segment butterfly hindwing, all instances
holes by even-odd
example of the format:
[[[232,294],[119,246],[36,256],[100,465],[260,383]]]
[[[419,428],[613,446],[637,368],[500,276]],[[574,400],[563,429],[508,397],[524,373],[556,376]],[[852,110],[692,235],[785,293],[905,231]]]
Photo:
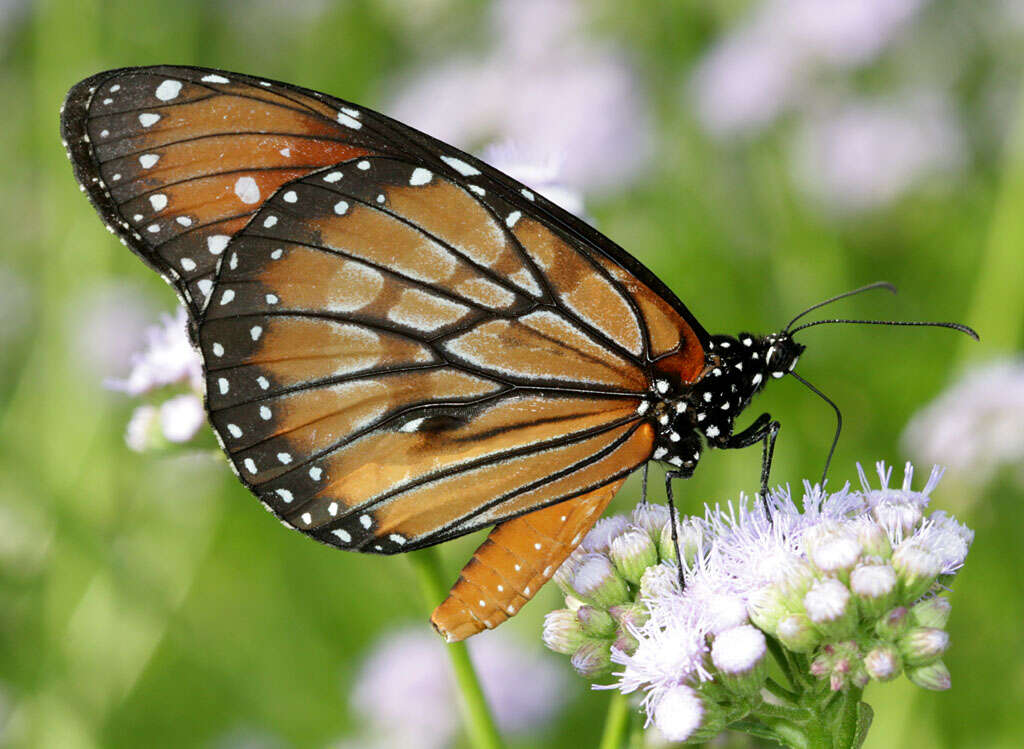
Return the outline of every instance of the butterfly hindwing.
[[[472,185],[395,157],[366,157],[345,162],[287,184],[229,244],[213,297],[200,324],[200,343],[207,363],[209,406],[213,422],[244,481],[285,521],[325,541],[347,548],[391,552],[435,543],[590,490],[633,470],[649,456],[653,432],[639,421],[648,384],[642,369],[642,351],[607,344],[602,328],[629,313],[624,298],[606,320],[578,300],[588,318],[564,302],[572,292],[554,268],[569,268],[568,279],[580,274],[566,248],[536,234],[529,249],[493,209],[510,205],[482,204]],[[457,205],[462,223],[432,224],[434,213]],[[638,322],[630,318],[640,350]],[[619,294],[607,283],[601,293]]]

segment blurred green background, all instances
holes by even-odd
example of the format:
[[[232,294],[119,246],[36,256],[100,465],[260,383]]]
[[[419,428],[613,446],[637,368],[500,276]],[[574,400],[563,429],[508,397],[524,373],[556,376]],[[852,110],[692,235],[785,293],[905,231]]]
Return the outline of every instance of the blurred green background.
[[[468,0],[168,3],[143,0],[6,2],[0,3],[0,226],[0,745],[39,747],[323,747],[359,734],[360,716],[348,699],[361,659],[381,634],[403,624],[426,628],[426,611],[407,560],[342,554],[284,531],[206,450],[132,453],[123,440],[133,401],[103,388],[104,378],[123,375],[142,328],[175,305],[173,293],[107,232],[75,185],[57,135],[58,107],[71,84],[103,68],[160,63],[198,64],[287,80],[390,112],[431,105],[431,72],[488,68],[457,106],[436,101],[457,130],[479,107],[500,112],[506,92],[528,102],[533,82],[549,89],[529,115],[541,136],[576,116],[558,109],[607,94],[586,66],[618,65],[631,100],[584,116],[620,128],[605,139],[637,154],[567,138],[566,170],[595,224],[654,270],[712,332],[770,331],[823,297],[881,278],[897,284],[900,296],[868,295],[843,303],[837,314],[898,319],[954,319],[978,328],[980,345],[946,331],[829,326],[807,331],[800,372],[841,404],[847,424],[833,464],[832,481],[855,479],[854,462],[904,461],[914,450],[899,437],[911,417],[970,365],[1020,355],[1024,314],[1024,111],[1020,94],[1024,8],[1017,2],[841,2],[815,22],[776,3],[472,2]],[[1024,638],[1020,546],[1023,493],[1019,463],[986,473],[964,470],[945,479],[934,500],[976,529],[976,541],[952,597],[951,692],[925,694],[904,679],[867,690],[877,718],[867,747],[1018,747],[1024,731]],[[757,405],[782,420],[773,480],[794,483],[819,474],[834,426],[829,408],[791,380],[772,386]],[[520,746],[575,747],[595,744],[607,700],[552,656],[569,685],[566,707],[549,724],[516,740]],[[679,493],[688,510],[755,488],[760,457],[757,449],[709,456]],[[504,628],[540,654],[540,620],[560,599],[550,588]],[[480,537],[444,545],[442,557],[452,579]],[[457,144],[473,150],[508,134],[498,118]],[[550,95],[558,61],[579,74],[566,98]],[[1019,404],[999,433],[1024,442]],[[622,512],[638,501],[638,482],[631,480],[612,508]],[[994,414],[1010,392],[991,392]]]

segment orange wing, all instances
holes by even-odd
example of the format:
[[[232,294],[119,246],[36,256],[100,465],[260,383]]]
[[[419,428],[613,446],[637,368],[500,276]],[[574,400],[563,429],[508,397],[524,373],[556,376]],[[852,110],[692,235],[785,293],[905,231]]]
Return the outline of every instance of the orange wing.
[[[623,478],[573,499],[535,511],[498,525],[479,548],[464,568],[445,601],[437,607],[431,618],[432,624],[448,642],[460,641],[483,630],[493,628],[518,612],[548,580],[579,543],[621,486]]]
[[[510,546],[540,529],[553,542],[548,553],[520,551],[538,584],[630,471],[650,458],[654,435],[648,401],[656,376],[692,383],[703,370],[706,333],[671,291],[630,255],[586,224],[482,161],[372,111],[307,89],[223,71],[162,66],[103,72],[71,89],[61,127],[79,180],[111,230],[174,285],[190,310],[207,377],[207,405],[212,423],[243,483],[286,523],[339,548],[389,553],[425,546],[500,522],[494,536]],[[489,565],[497,552],[480,552]]]
[[[163,66],[103,72],[74,86],[62,111],[62,133],[79,181],[111,230],[174,286],[191,313],[197,315],[212,289],[215,270],[228,239],[241,229],[265,200],[284,184],[324,166],[374,151],[374,145],[349,124],[337,105],[308,92],[244,76],[203,69]]]

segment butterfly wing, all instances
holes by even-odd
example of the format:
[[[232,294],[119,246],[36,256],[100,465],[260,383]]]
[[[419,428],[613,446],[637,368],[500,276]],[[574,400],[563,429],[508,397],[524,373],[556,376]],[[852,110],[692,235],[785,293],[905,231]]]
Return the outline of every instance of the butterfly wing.
[[[212,288],[214,272],[227,242],[280,186],[307,173],[348,158],[373,152],[380,144],[360,134],[354,120],[346,127],[340,101],[329,101],[313,92],[215,70],[167,66],[104,71],[72,87],[61,113],[62,136],[80,184],[112,232],[175,287],[192,316],[199,313]]]
[[[111,230],[175,286],[195,321],[206,368],[210,418],[243,482],[286,522],[329,544],[366,551],[396,552],[433,544],[487,525],[500,524],[470,566],[436,620],[467,632],[491,620],[456,606],[498,552],[533,537],[541,549],[518,548],[511,581],[519,596],[507,602],[493,586],[488,598],[493,615],[524,602],[569,552],[630,471],[650,457],[654,431],[644,414],[653,378],[667,374],[690,383],[702,372],[707,334],[673,293],[635,259],[587,224],[476,158],[370,110],[300,87],[217,70],[161,66],[102,72],[72,88],[62,115],[62,130],[77,177]]]
[[[404,158],[370,157],[351,160],[292,182],[271,198],[228,246],[214,294],[199,325],[199,342],[207,365],[209,410],[214,424],[243,481],[282,519],[325,542],[347,548],[388,553],[430,545],[590,491],[627,474],[649,458],[655,432],[643,416],[649,394],[644,327],[621,286],[557,234],[494,194],[489,201],[458,175],[443,176]]]

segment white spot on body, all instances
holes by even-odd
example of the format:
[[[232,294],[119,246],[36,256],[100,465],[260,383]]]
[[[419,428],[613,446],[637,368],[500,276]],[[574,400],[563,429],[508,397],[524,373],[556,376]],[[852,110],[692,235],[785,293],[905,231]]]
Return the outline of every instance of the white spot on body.
[[[237,179],[234,186],[234,191],[237,197],[245,204],[254,204],[260,201],[260,189],[254,178],[250,176],[245,176]]]
[[[179,95],[182,85],[181,81],[170,80],[166,80],[159,84],[155,92],[155,96],[162,101],[168,101],[174,99]]]

